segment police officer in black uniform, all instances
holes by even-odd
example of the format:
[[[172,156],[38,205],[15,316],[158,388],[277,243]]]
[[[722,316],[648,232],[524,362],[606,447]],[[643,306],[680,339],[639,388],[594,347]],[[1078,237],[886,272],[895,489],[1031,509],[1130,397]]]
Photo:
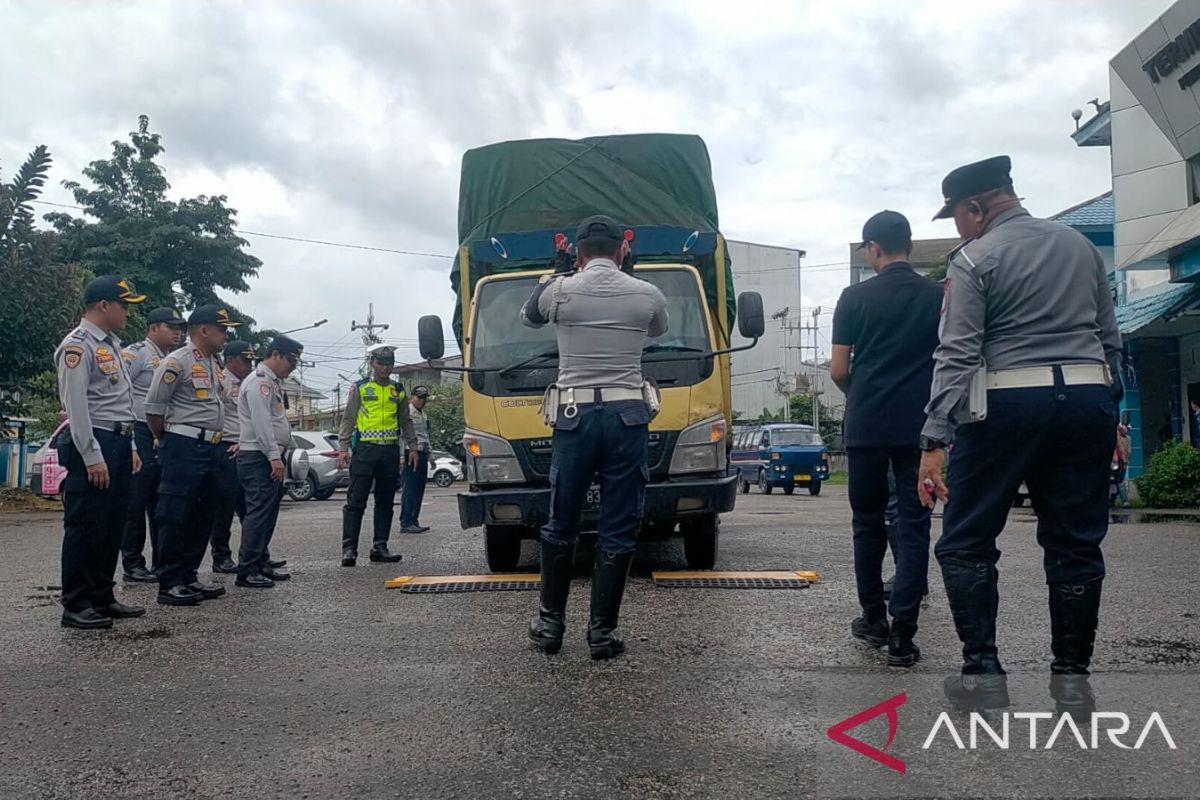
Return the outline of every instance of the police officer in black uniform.
[[[1121,342],[1103,258],[1087,239],[1067,226],[1030,216],[1014,192],[1007,155],[954,169],[943,181],[944,205],[934,219],[953,218],[965,244],[952,256],[926,423],[922,432],[919,496],[927,506],[947,500],[942,535],[935,548],[964,656],[962,675],[947,678],[944,691],[953,704],[964,709],[1005,707],[1010,702],[994,636],[999,598],[996,542],[1020,484],[1026,482],[1038,515],[1037,538],[1044,551],[1051,627],[1051,693],[1061,711],[1090,713],[1095,703],[1086,679],[1094,644],[1105,565],[1100,545],[1107,531],[1109,466],[1116,435],[1116,404],[1120,398]],[[986,417],[976,423],[983,409],[970,399],[973,380],[986,385]],[[942,477],[946,445],[956,444],[946,486]]]
[[[62,557],[62,626],[85,629],[110,628],[114,619],[142,616],[146,609],[118,602],[113,594],[114,576],[122,539],[132,477],[142,466],[132,442],[134,417],[131,384],[121,356],[121,343],[115,334],[126,326],[129,305],[144,302],[129,280],[110,275],[93,279],[84,290],[85,313],[78,327],[64,339],[55,352],[60,402],[68,414],[69,429],[58,436],[59,461],[68,471],[62,485],[64,509],[64,535]]]
[[[232,522],[234,515],[243,521],[246,511],[244,491],[238,476],[236,459],[239,451],[240,429],[238,402],[242,381],[246,379],[254,369],[255,350],[249,342],[236,340],[226,344],[222,354],[222,363],[218,368],[218,387],[225,409],[222,441],[228,455],[222,465],[220,499],[221,504],[215,513],[211,539],[212,567],[214,573],[237,574],[237,567],[232,558],[230,543]]]

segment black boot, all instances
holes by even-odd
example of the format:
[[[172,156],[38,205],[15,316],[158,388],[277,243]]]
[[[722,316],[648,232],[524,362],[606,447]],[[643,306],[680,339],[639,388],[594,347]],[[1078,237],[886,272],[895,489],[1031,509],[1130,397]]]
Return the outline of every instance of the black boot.
[[[375,541],[369,553],[369,561],[379,563],[395,563],[402,560],[401,554],[390,552],[386,541]]]
[[[1079,584],[1050,584],[1049,589],[1049,601],[1052,641],[1052,654],[1050,692],[1056,703],[1057,711],[1088,717],[1095,709],[1095,700],[1088,678],[1090,661],[1093,653],[1103,577],[1099,577]]]
[[[633,552],[614,554],[597,549],[592,584],[590,619],[587,637],[592,659],[610,659],[625,652],[623,637],[617,626],[628,572],[634,556]]]
[[[975,710],[1006,707],[1010,704],[1005,673],[999,661],[995,638],[996,619],[998,608],[997,570],[993,565],[983,562],[974,562],[951,558],[939,560],[955,626],[963,646],[962,675],[949,677],[944,683],[945,696],[959,710]]]
[[[353,566],[356,558],[361,527],[364,511],[343,506],[342,561],[342,566]]]
[[[568,545],[547,542],[543,540],[541,546],[540,608],[538,614],[529,623],[528,635],[541,650],[548,654],[558,653],[561,648],[565,629],[565,613],[574,563],[575,547],[573,543]]]
[[[914,666],[921,656],[920,649],[912,642],[917,629],[916,624],[909,624],[893,621],[888,644],[887,665],[893,667],[902,667],[906,668]]]

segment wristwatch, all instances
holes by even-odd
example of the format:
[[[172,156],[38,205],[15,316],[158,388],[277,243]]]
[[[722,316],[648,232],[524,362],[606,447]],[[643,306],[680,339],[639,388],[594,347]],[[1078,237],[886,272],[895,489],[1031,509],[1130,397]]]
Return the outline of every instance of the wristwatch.
[[[939,440],[922,435],[919,439],[919,446],[920,450],[927,452],[932,450],[945,449],[947,444]]]

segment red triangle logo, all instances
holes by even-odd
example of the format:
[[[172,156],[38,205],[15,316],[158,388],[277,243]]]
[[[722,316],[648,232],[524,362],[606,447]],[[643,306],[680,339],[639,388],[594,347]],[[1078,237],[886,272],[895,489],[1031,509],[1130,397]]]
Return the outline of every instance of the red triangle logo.
[[[907,697],[905,691],[897,695],[851,716],[829,727],[826,733],[830,739],[887,767],[902,774],[906,773],[906,765],[904,761],[885,752],[892,744],[898,731],[898,708],[906,703]],[[850,736],[847,732],[883,714],[887,715],[889,726],[889,735],[883,751]]]

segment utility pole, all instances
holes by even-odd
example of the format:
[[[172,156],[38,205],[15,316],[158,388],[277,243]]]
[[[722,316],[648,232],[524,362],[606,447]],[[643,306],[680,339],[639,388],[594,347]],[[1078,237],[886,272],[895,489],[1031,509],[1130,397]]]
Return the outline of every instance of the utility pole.
[[[812,320],[813,374],[813,381],[811,387],[811,392],[813,407],[813,426],[819,434],[819,408],[820,396],[824,393],[818,386],[818,379],[820,374],[819,359],[818,324],[818,319],[822,311],[821,306],[816,306],[812,312]]]
[[[772,318],[780,321],[783,334],[783,360],[781,377],[777,377],[777,391],[785,396],[784,422],[790,422],[790,410],[791,388],[790,382],[794,384],[788,371],[788,357],[790,328],[787,321],[790,311],[790,307],[785,307],[772,314]]]
[[[351,332],[361,330],[365,331],[362,337],[364,347],[368,347],[373,344],[379,344],[383,340],[376,334],[376,330],[388,330],[390,325],[382,323],[375,323],[373,308],[373,303],[370,303],[369,309],[366,323],[361,325],[352,320]]]
[[[299,371],[300,396],[298,410],[298,426],[302,431],[305,426],[305,398],[304,396],[306,387],[304,381],[304,371],[306,367],[316,366],[315,362],[300,360],[297,363]]]

